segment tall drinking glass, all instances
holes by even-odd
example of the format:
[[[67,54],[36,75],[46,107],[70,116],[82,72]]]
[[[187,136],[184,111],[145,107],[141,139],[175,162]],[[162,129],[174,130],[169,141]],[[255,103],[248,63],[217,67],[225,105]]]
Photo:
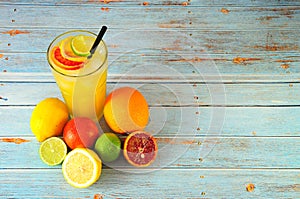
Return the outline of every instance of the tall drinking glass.
[[[108,54],[107,47],[103,40],[102,40],[91,58],[86,55],[80,57],[76,52],[74,55],[74,49],[72,45],[75,43],[74,38],[83,40],[86,38],[97,37],[97,35],[89,31],[75,30],[61,34],[54,39],[49,46],[47,53],[47,58],[54,77],[70,113],[71,117],[88,117],[94,120],[99,120],[103,114],[103,110],[106,94],[106,83],[108,63],[107,60]],[[80,41],[84,43],[86,41]]]

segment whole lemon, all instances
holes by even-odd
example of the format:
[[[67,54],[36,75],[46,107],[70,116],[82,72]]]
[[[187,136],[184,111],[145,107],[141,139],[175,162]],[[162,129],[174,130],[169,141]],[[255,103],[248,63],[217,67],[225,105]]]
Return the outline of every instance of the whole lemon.
[[[32,113],[30,121],[30,127],[32,132],[36,137],[36,139],[40,142],[41,142],[50,137],[62,135],[63,129],[65,125],[69,118],[68,108],[67,108],[66,104],[57,98],[46,98],[37,104]]]

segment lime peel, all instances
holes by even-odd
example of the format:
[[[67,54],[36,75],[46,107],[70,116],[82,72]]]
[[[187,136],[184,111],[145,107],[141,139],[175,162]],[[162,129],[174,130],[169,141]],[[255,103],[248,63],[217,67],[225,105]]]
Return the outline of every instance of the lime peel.
[[[119,157],[121,149],[121,141],[119,137],[116,134],[112,133],[104,133],[98,138],[95,144],[95,150],[99,155],[104,162],[111,162],[115,160]]]
[[[64,58],[72,61],[83,62],[86,60],[86,57],[82,57],[75,54],[71,46],[71,42],[74,37],[75,36],[72,36],[68,37],[64,39],[60,42],[59,49],[60,47],[62,57]]]
[[[74,37],[73,37],[71,41],[71,48],[76,55],[83,57],[88,57],[90,54],[90,50],[95,40],[95,38],[91,36],[79,35]]]
[[[42,142],[41,146],[40,144],[39,153],[40,157],[43,162],[50,166],[54,166],[60,164],[65,159],[67,152],[67,147],[63,140],[57,137],[51,137]]]

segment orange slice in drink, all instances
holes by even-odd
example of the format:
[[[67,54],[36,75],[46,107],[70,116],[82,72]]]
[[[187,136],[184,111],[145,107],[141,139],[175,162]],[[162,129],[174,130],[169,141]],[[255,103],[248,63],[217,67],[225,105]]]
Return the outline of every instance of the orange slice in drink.
[[[61,49],[57,46],[55,47],[54,47],[50,53],[50,61],[51,59],[54,63],[54,64],[63,69],[68,70],[76,70],[82,68],[84,66],[84,62],[82,61],[73,61],[62,56]]]

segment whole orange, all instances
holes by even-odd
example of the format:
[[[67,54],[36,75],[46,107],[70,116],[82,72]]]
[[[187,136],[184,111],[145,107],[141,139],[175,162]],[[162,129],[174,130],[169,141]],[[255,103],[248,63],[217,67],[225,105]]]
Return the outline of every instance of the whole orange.
[[[110,93],[106,99],[104,107],[104,116],[105,120],[109,126],[114,132],[121,133],[130,133],[139,130],[143,130],[148,123],[149,117],[149,110],[147,102],[143,95],[136,89],[131,87],[123,87],[116,89]]]

